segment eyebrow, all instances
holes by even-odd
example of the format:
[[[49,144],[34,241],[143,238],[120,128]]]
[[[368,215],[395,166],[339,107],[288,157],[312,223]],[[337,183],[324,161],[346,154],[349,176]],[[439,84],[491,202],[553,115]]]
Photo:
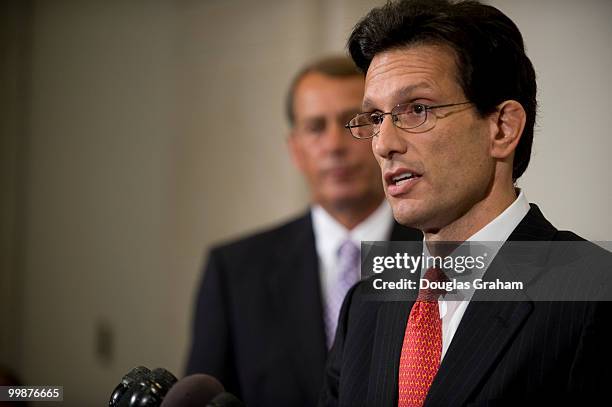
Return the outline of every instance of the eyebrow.
[[[406,99],[413,92],[418,89],[425,89],[432,90],[432,87],[428,83],[424,82],[418,82],[420,83],[405,86],[396,90],[392,92],[391,98],[395,100],[400,99]],[[376,103],[370,99],[366,97],[363,101],[362,106],[362,111],[366,112],[367,111],[375,110]]]

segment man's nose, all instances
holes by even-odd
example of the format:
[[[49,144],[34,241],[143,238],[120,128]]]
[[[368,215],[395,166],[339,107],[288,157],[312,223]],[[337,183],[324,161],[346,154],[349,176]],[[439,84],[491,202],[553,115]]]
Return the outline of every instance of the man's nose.
[[[380,126],[378,134],[373,139],[372,144],[373,152],[378,156],[385,159],[391,159],[395,153],[401,154],[405,153],[407,149],[407,143],[403,137],[402,130],[398,129],[392,122],[392,115],[385,116]]]

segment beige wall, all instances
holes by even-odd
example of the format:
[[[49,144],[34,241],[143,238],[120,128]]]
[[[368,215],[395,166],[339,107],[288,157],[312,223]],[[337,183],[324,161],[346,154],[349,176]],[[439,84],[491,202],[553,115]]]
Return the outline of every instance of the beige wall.
[[[34,2],[30,50],[30,79],[26,203],[24,272],[25,288],[22,375],[27,384],[55,384],[65,386],[66,406],[101,404],[128,366],[138,363],[164,364],[173,359],[171,347],[176,345],[165,328],[170,319],[165,302],[169,273],[164,267],[168,250],[165,229],[167,220],[172,137],[176,133],[175,78],[178,74],[172,56],[176,22],[171,18],[174,8],[167,3],[152,3],[145,8],[134,2]],[[105,322],[111,326],[114,344],[114,359],[106,364],[95,354],[97,331]]]
[[[285,154],[284,92],[293,72],[311,57],[341,49],[351,27],[370,5],[365,1],[177,1],[39,1],[33,1],[30,40],[26,47],[28,93],[25,112],[18,115],[28,124],[16,139],[28,146],[26,157],[16,164],[19,187],[2,202],[23,202],[16,241],[8,238],[2,249],[14,255],[13,243],[22,248],[20,263],[2,274],[21,277],[24,300],[8,304],[23,315],[22,357],[13,362],[28,384],[64,384],[67,406],[103,404],[123,374],[136,365],[163,366],[179,374],[182,370],[188,342],[191,303],[206,245],[275,222],[301,210],[307,202],[306,190]],[[610,9],[608,2],[568,2],[552,8],[551,3],[496,1],[520,24],[539,75],[541,107],[533,164],[521,185],[553,221],[591,238],[610,240],[612,198],[609,183],[611,139],[606,127],[611,90]],[[96,355],[98,330],[110,328],[114,351],[110,361]],[[3,227],[16,218],[5,217]],[[1,187],[12,188],[9,178]]]
[[[531,165],[519,185],[524,187],[530,201],[538,203],[547,217],[558,227],[572,230],[591,240],[612,241],[612,217],[609,213],[612,206],[612,183],[609,178],[612,173],[612,136],[609,117],[612,104],[612,41],[612,2],[605,0],[578,1],[570,0],[493,0],[488,2],[498,7],[516,22],[523,33],[529,55],[535,65],[539,89],[538,97],[540,106]]]

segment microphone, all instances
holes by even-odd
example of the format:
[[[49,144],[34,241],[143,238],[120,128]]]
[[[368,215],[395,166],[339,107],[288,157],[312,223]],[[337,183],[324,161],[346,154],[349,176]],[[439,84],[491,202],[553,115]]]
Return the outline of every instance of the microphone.
[[[113,390],[109,402],[109,407],[244,407],[243,403],[233,395],[226,392],[222,384],[214,377],[204,374],[194,374],[177,381],[176,377],[166,370],[158,367],[152,371],[142,365],[133,369],[124,376],[118,386]]]
[[[123,377],[121,381],[112,392],[109,402],[109,407],[118,407],[120,402],[123,397],[130,389],[135,383],[144,379],[152,372],[149,369],[143,366],[139,366],[134,368]]]
[[[222,384],[214,377],[204,374],[193,374],[182,379],[177,382],[166,395],[160,407],[244,407],[244,404],[237,398],[231,394],[224,391]]]
[[[123,378],[121,383],[117,386],[111,395],[109,402],[109,407],[158,407],[168,391],[178,380],[167,370],[160,368],[151,371],[145,367],[138,367],[133,369]]]

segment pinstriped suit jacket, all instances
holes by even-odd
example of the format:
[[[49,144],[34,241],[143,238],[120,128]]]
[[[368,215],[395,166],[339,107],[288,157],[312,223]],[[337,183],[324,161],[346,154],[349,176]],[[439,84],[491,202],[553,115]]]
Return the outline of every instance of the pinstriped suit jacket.
[[[584,405],[605,395],[608,386],[612,386],[612,352],[608,326],[612,323],[611,302],[534,302],[527,299],[517,302],[485,302],[471,301],[428,393],[424,406]],[[399,302],[376,302],[363,299],[364,286],[363,282],[351,289],[342,307],[335,342],[328,360],[319,406],[397,406],[397,383],[399,360],[405,327],[413,303]],[[548,222],[533,203],[530,210],[508,239],[515,241],[552,241],[583,240],[573,233],[559,231]],[[486,280],[495,280],[499,271],[491,267],[485,276]],[[606,268],[612,272],[612,262],[608,262]],[[550,261],[550,259],[534,259],[528,261]]]

